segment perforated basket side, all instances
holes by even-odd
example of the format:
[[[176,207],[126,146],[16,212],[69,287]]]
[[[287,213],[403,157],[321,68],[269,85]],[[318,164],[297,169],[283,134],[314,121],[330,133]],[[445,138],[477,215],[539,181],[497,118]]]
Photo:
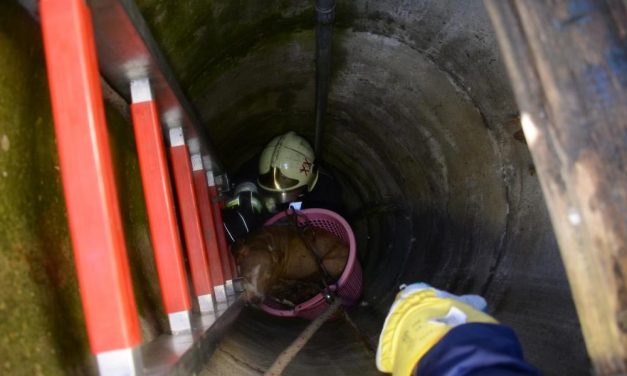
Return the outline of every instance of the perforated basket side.
[[[326,230],[348,243],[349,247],[349,255],[346,268],[335,285],[329,287],[337,292],[338,297],[342,299],[342,305],[351,306],[356,304],[361,296],[362,286],[362,270],[356,256],[356,242],[351,228],[343,218],[334,212],[324,209],[304,209],[301,213],[305,215],[298,218],[299,224],[307,223],[315,227]],[[259,306],[264,311],[275,316],[286,317],[301,317],[307,319],[314,319],[324,312],[329,306],[321,293],[291,309],[278,308],[278,304],[268,301]],[[265,223],[266,226],[279,222],[287,216],[286,212],[280,212]]]

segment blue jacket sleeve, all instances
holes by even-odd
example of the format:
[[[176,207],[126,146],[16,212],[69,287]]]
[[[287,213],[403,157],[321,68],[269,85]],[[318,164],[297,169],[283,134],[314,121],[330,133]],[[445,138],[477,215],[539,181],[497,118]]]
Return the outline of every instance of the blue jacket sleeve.
[[[414,375],[423,376],[469,376],[473,375],[492,376],[516,376],[527,375],[540,376],[539,371],[524,360],[521,346],[515,334],[509,327],[494,324],[470,323],[454,328],[431,349],[422,358],[415,369]]]

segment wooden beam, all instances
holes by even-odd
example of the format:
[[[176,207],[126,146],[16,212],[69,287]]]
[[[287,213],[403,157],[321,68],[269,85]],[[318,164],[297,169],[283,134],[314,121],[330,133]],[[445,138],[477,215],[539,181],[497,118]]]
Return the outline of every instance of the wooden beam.
[[[484,0],[496,32],[520,110],[524,133],[536,166],[572,290],[588,351],[597,375],[621,374],[627,371],[627,52],[625,2],[590,0]]]

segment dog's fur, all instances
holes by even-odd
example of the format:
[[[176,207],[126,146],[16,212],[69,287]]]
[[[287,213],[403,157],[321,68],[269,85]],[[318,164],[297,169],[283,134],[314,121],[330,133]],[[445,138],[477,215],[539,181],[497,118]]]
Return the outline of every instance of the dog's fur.
[[[297,228],[290,225],[286,226],[276,225],[264,227],[250,235],[245,241],[239,241],[233,244],[232,250],[235,256],[243,282],[246,293],[246,298],[253,303],[263,302],[267,293],[281,281],[292,281],[313,282],[320,281],[320,270],[317,260],[305,244]],[[303,235],[316,250],[330,276],[336,281],[342,273],[348,258],[348,245],[334,235],[322,229],[310,227],[304,230]]]

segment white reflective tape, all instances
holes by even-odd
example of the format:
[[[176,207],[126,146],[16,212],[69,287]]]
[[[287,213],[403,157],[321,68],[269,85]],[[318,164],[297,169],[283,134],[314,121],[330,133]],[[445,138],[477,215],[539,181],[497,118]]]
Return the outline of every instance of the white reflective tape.
[[[190,315],[189,311],[182,311],[168,314],[168,318],[169,322],[170,330],[172,334],[178,334],[187,333],[191,331],[191,322]]]
[[[224,228],[226,231],[228,235],[232,242],[236,241],[235,240],[234,236],[231,233],[228,228],[226,224],[224,222]]]
[[[214,292],[216,301],[216,305],[218,313],[219,314],[223,313],[228,307],[229,303],[226,292],[226,289],[224,285],[219,285],[214,287]]]
[[[185,141],[182,127],[177,127],[169,130],[170,146],[173,147],[185,145]]]
[[[128,376],[142,375],[143,367],[141,355],[138,348],[128,348],[124,349],[103,352],[96,354],[97,363],[100,376],[117,376],[121,375]]]
[[[131,81],[130,89],[131,93],[132,103],[138,103],[150,101],[153,99],[149,79],[144,78],[140,79]]]
[[[214,176],[212,172],[213,171],[207,171],[207,183],[209,187],[212,187],[216,185],[215,182]]]
[[[192,154],[191,158],[192,170],[195,171],[199,171],[203,169],[201,154]]]
[[[247,233],[251,231],[249,229],[248,227],[245,219],[239,211],[236,211],[236,212],[241,219],[243,224],[244,224],[245,228]]]
[[[216,303],[220,304],[222,303],[226,303],[227,301],[226,289],[224,285],[219,285],[214,287],[214,291],[216,302]]]
[[[211,313],[215,312],[214,300],[212,294],[205,294],[207,295],[202,295],[197,297],[199,306],[199,309],[201,313]]]
[[[233,286],[233,282],[232,280],[229,280],[225,281],[225,284],[227,296],[230,295],[235,295],[235,291]]]

